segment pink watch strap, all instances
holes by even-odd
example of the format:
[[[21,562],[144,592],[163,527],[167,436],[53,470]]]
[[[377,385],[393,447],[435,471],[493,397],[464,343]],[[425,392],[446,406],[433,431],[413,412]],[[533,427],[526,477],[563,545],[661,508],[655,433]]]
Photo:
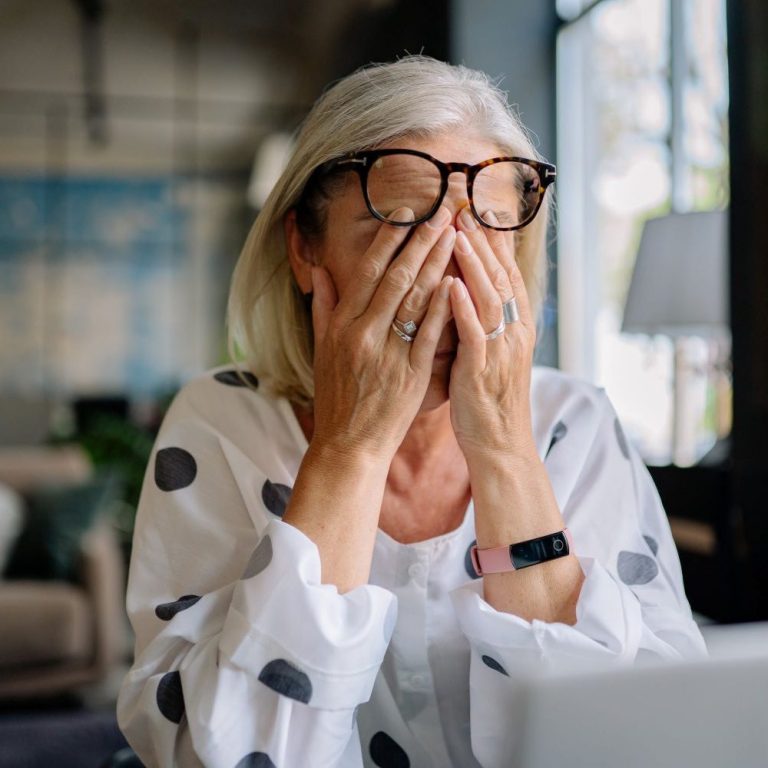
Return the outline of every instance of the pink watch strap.
[[[475,544],[470,549],[470,555],[474,569],[478,575],[516,570],[510,558],[510,545],[505,545],[497,547],[479,550]],[[574,548],[573,539],[570,530],[566,527],[561,531],[565,534],[569,547],[569,554],[574,554]],[[479,561],[482,560],[482,568]]]

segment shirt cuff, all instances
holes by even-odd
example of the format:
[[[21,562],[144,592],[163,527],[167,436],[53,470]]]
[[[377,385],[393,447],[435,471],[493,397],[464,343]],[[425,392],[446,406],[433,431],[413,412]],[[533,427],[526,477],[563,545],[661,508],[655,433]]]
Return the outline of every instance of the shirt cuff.
[[[541,662],[536,671],[549,670],[565,671],[572,668],[580,669],[593,662],[600,667],[631,662],[635,657],[642,633],[642,615],[640,602],[631,590],[615,581],[608,571],[594,558],[577,556],[585,577],[576,607],[576,625],[534,619],[530,622],[514,614],[497,610],[484,600],[482,579],[477,579],[450,592],[457,619],[464,634],[478,653],[484,656],[484,650],[503,656],[509,666],[518,668],[520,672],[531,672],[528,666],[533,659]]]
[[[394,629],[397,613],[397,598],[393,593],[379,586],[364,584],[341,595],[335,585],[321,584],[321,561],[316,543],[297,528],[276,518],[269,522],[241,580],[236,584],[219,649],[235,664],[274,689],[312,706],[325,709],[349,709],[370,698],[374,682]]]

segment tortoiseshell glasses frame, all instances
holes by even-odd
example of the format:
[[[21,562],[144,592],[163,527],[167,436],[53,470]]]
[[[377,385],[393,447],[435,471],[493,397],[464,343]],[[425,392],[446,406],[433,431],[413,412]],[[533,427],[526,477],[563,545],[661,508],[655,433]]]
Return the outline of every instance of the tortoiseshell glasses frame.
[[[458,172],[463,173],[466,179],[468,201],[474,217],[485,227],[502,231],[512,231],[521,229],[534,219],[540,208],[547,188],[556,178],[556,167],[551,164],[526,158],[513,156],[502,156],[489,159],[473,165],[459,162],[445,163],[426,153],[411,149],[389,148],[352,152],[326,162],[317,167],[314,173],[322,175],[341,169],[354,171],[358,174],[361,184],[364,198],[369,211],[376,219],[397,226],[406,226],[411,227],[429,219],[437,212],[447,192],[450,174]],[[440,172],[440,189],[434,204],[428,212],[412,221],[406,222],[391,220],[377,211],[370,201],[368,190],[368,174],[373,165],[380,157],[403,154],[411,155],[431,162]],[[511,226],[495,226],[484,221],[475,207],[473,196],[473,188],[476,177],[485,167],[504,162],[514,162],[528,166],[536,172],[538,179],[537,198],[528,216],[523,221]]]

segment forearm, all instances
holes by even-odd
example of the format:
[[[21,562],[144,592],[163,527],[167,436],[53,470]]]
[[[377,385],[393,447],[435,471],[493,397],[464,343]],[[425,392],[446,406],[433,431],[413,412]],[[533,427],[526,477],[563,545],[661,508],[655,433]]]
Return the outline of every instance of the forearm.
[[[369,457],[342,455],[335,451],[311,444],[301,464],[283,520],[299,529],[315,542],[320,553],[322,584],[335,584],[341,594],[368,582],[380,512],[389,466],[389,462]]]
[[[535,451],[531,450],[515,457],[486,456],[468,460],[474,505],[477,545],[481,549],[494,547],[521,541],[562,530],[565,525],[544,466]],[[549,622],[561,622],[573,625],[576,621],[575,609],[584,576],[576,556],[570,555],[516,571],[488,574],[483,577],[484,599],[497,610],[514,614],[529,621],[536,619]]]

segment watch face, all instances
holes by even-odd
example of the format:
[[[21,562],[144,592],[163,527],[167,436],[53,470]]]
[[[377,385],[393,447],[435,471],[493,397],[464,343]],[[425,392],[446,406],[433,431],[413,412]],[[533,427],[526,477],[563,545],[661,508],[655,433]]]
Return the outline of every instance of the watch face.
[[[567,539],[563,532],[553,534],[510,546],[510,554],[515,570],[549,560],[569,555],[569,549]]]

